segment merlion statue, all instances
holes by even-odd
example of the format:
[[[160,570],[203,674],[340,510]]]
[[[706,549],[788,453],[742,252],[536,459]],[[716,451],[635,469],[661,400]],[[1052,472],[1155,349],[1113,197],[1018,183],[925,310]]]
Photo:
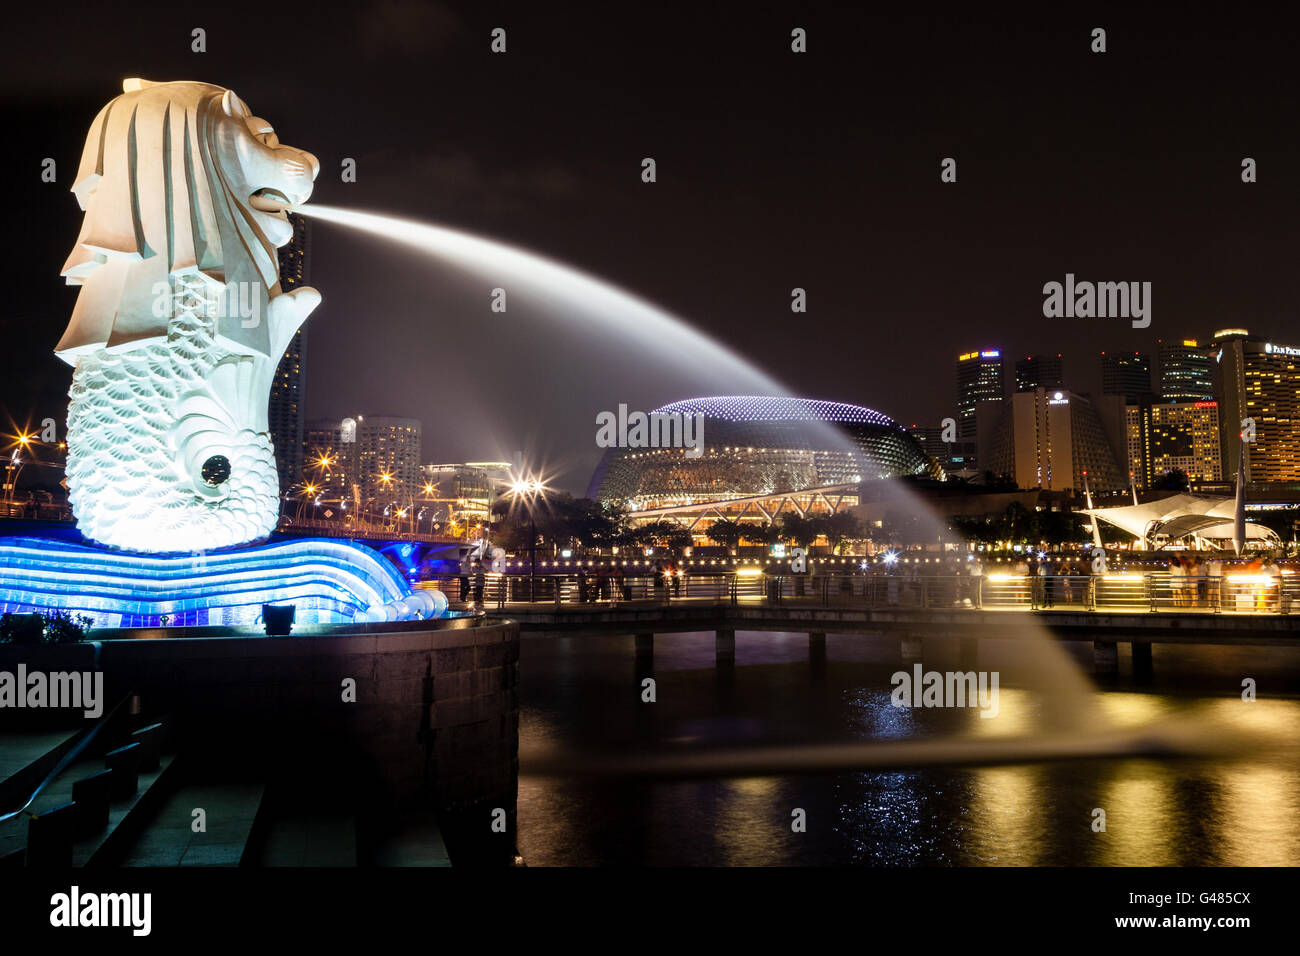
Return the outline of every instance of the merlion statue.
[[[291,240],[293,229],[283,207],[307,200],[320,164],[307,152],[280,144],[272,128],[229,90],[198,82],[151,82],[128,78],[121,94],[101,110],[89,132],[73,190],[85,215],[80,235],[62,273],[70,284],[81,286],[71,320],[55,352],[75,368],[70,394],[66,473],[70,499],[79,528],[87,537],[106,545],[143,552],[195,551],[243,544],[266,537],[278,521],[280,496],[266,409],[275,369],[291,338],[321,298],[312,287],[281,293],[276,248]]]

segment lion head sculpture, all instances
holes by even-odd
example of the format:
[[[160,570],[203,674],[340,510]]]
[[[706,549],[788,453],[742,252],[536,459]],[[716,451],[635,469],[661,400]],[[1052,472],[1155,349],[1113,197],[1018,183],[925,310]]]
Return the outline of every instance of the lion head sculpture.
[[[97,117],[88,135],[73,191],[86,217],[62,274],[80,288],[72,318],[55,352],[76,368],[70,393],[67,475],[71,502],[81,531],[101,543],[143,552],[193,551],[240,544],[266,537],[279,515],[279,492],[266,408],[276,366],[291,338],[321,297],[313,288],[281,292],[277,248],[292,239],[293,227],[283,207],[307,200],[320,165],[312,154],[280,144],[270,124],[256,117],[232,91],[197,82],[152,83],[132,78]]]

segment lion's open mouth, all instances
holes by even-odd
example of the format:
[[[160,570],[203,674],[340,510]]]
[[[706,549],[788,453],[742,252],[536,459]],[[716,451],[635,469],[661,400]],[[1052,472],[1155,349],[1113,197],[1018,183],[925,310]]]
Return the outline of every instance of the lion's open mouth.
[[[270,213],[283,213],[288,208],[294,205],[285,194],[276,189],[269,187],[264,187],[252,193],[249,199],[249,205],[260,211]]]

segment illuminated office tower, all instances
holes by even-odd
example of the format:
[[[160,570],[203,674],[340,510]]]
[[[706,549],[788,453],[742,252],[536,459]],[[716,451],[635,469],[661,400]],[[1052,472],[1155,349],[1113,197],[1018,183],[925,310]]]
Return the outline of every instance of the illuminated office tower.
[[[305,397],[306,327],[305,323],[294,335],[278,364],[271,388],[268,406],[268,419],[275,455],[281,493],[294,493],[303,480],[304,436],[303,412]],[[288,292],[307,283],[307,262],[309,250],[309,236],[306,218],[290,213],[294,231],[292,239],[278,250],[281,291]]]
[[[1024,359],[1015,361],[1015,392],[1028,392],[1040,387],[1045,388],[1058,388],[1063,386],[1063,365],[1061,354],[1028,356]]]
[[[977,435],[976,414],[977,406],[986,402],[1002,402],[1005,394],[1005,377],[1003,361],[1000,350],[987,349],[962,353],[958,357],[956,368],[956,385],[958,438],[964,441],[974,441]]]
[[[423,486],[420,470],[421,446],[421,423],[417,420],[406,418],[371,416],[359,416],[356,420],[356,479],[364,499],[379,505],[390,503],[402,504],[418,496]]]
[[[490,508],[497,498],[509,491],[511,478],[511,462],[472,462],[471,463],[425,464],[420,468],[422,485],[414,504],[417,509],[418,521],[427,523],[429,530],[443,532],[452,537],[474,536],[490,523]]]
[[[325,499],[344,498],[350,500],[354,497],[352,486],[356,479],[356,420],[351,418],[340,420],[318,420],[307,423],[304,430],[305,455],[303,482],[315,485]]]
[[[1102,376],[1102,394],[1123,396],[1127,403],[1136,404],[1148,398],[1151,392],[1150,356],[1145,354],[1134,352],[1103,352],[1101,356]]]
[[[1252,486],[1300,486],[1300,347],[1271,342],[1252,335],[1246,329],[1225,329],[1215,334],[1217,357],[1215,383],[1221,402],[1221,430],[1224,474],[1230,477],[1236,473],[1240,451],[1239,435],[1247,418],[1253,423],[1255,437],[1249,452],[1247,477]]]
[[[1158,394],[1161,401],[1177,403],[1210,401],[1214,399],[1213,370],[1214,361],[1207,344],[1194,339],[1182,339],[1173,341],[1159,340],[1159,353]]]
[[[1082,490],[1085,470],[1092,491],[1121,490],[1127,486],[1127,473],[1123,471],[1107,434],[1101,411],[1089,397],[1061,389],[1013,393],[1002,412],[985,468],[997,474],[1009,474],[1021,488],[1041,488],[1045,490]]]
[[[1180,403],[1144,403],[1126,406],[1126,418],[1129,461],[1138,487],[1148,487],[1161,476],[1177,469],[1185,473],[1193,485],[1221,481],[1224,475],[1221,451],[1219,409],[1216,400]]]

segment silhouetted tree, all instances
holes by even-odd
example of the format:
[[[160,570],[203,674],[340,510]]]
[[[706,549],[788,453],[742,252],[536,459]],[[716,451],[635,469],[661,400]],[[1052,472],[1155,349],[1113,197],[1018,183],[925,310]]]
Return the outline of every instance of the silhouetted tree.
[[[995,475],[991,470],[984,470],[983,483],[987,489],[997,491],[1010,491],[1019,490],[1017,483],[1012,476],[1006,473],[999,473]]]
[[[779,528],[775,525],[770,523],[763,524],[755,523],[742,523],[741,540],[750,544],[769,545],[778,542],[781,536]]]
[[[1178,492],[1187,492],[1190,487],[1189,478],[1183,470],[1174,467],[1153,480],[1150,485],[1151,490]]]
[[[780,520],[780,530],[782,537],[801,547],[808,548],[821,532],[814,520],[796,512],[790,512],[782,516]]]
[[[839,511],[833,514],[818,517],[813,519],[815,524],[826,538],[833,551],[838,551],[840,545],[847,539],[864,538],[865,532],[862,521],[847,511]]]
[[[1047,511],[1040,513],[1038,523],[1040,540],[1050,545],[1060,545],[1090,540],[1082,525],[1081,516],[1071,512]]]
[[[1037,536],[1038,530],[1037,514],[1026,509],[1020,502],[1012,501],[999,518],[997,540],[1005,540],[1015,543],[1025,543]]]

